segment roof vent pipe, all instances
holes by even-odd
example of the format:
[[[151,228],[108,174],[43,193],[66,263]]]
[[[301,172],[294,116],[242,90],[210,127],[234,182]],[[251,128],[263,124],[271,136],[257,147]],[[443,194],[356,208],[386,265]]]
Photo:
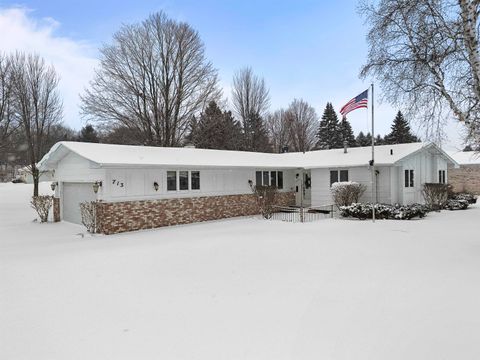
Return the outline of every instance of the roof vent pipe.
[[[393,155],[393,149],[390,149],[390,155]]]
[[[349,152],[348,151],[348,147],[347,149],[348,143],[349,142],[345,140],[344,142],[343,140],[344,152],[345,153]]]

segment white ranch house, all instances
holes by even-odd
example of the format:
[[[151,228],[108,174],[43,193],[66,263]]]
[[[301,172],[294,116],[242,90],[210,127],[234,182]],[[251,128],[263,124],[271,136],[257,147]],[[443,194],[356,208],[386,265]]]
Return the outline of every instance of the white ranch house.
[[[254,202],[248,180],[256,184],[276,185],[282,194],[281,201],[285,204],[317,207],[332,203],[330,191],[331,183],[339,181],[354,181],[366,185],[367,189],[361,201],[370,201],[372,185],[370,168],[371,148],[367,147],[277,154],[185,148],[169,148],[69,142],[60,142],[53,146],[39,164],[41,170],[53,170],[56,187],[57,218],[74,223],[81,223],[79,204],[86,201],[99,201],[99,212],[103,226],[100,232],[109,233],[235,216],[252,214]],[[434,144],[420,143],[377,146],[375,150],[375,162],[377,173],[377,184],[376,189],[378,202],[407,204],[423,202],[421,190],[425,182],[448,182],[448,167],[458,167],[456,161]]]

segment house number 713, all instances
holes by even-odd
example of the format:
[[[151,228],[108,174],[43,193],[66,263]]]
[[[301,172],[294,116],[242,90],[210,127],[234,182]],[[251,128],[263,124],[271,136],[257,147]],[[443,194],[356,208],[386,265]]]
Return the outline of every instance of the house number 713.
[[[112,182],[112,184],[116,185],[120,187],[124,187],[124,183],[119,181],[115,179],[113,179]]]

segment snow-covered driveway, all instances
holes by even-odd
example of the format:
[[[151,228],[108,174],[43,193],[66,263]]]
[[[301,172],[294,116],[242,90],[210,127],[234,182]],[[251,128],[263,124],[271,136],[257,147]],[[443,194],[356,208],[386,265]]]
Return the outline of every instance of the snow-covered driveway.
[[[28,205],[31,185],[0,184],[0,359],[258,359],[366,359],[422,359],[480,359],[480,206],[464,211],[430,214],[425,220],[368,222],[341,220],[326,220],[302,225],[244,218],[107,236],[79,236],[83,227],[67,224],[40,224],[31,222],[34,216]]]

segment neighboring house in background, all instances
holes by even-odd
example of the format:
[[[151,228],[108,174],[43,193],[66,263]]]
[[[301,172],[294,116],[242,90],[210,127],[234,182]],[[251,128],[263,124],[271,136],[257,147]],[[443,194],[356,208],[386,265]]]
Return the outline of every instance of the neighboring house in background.
[[[453,168],[449,169],[450,174],[449,177],[449,182],[453,187],[454,191],[459,192],[468,192],[476,194],[480,194],[480,153],[473,151],[461,151],[459,152],[455,152],[450,154],[453,159],[459,164],[459,168]]]
[[[333,203],[330,192],[331,183],[339,181],[356,181],[368,187],[361,201],[370,201],[372,188],[369,162],[371,155],[371,147],[312,151],[304,153],[288,153],[278,154],[184,148],[170,148],[67,142],[60,142],[53,146],[38,165],[41,170],[54,170],[56,183],[57,212],[62,220],[81,223],[79,204],[86,201],[97,201],[97,219],[99,231],[107,234],[125,231],[253,214],[259,212],[249,184],[250,179],[254,184],[278,186],[280,194],[280,203],[284,205],[323,206]],[[377,146],[375,150],[378,202],[405,204],[423,202],[422,185],[427,182],[446,182],[448,178],[448,165],[458,166],[455,161],[434,144],[413,143],[407,144]]]
[[[33,177],[29,166],[26,166],[21,168],[16,171],[16,178],[21,179],[26,183],[31,184],[33,183]],[[54,181],[54,171],[52,170],[45,170],[40,174],[40,178],[39,181],[41,182]]]

